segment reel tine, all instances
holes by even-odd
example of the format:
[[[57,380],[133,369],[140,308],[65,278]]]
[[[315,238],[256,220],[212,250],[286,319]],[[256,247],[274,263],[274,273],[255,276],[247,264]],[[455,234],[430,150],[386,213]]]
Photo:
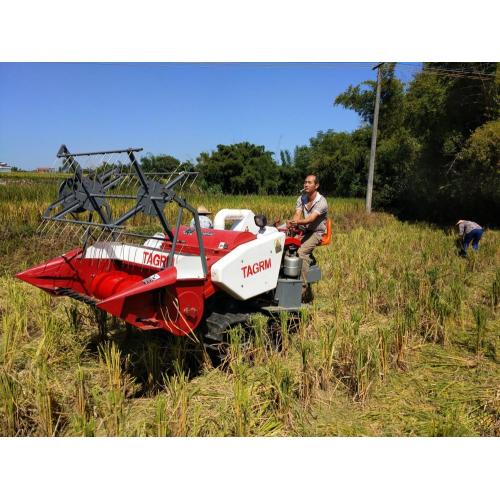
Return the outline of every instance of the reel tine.
[[[86,248],[88,244],[91,232],[91,226],[87,226],[87,227],[83,232],[80,240],[82,244],[83,247]]]
[[[185,187],[184,186],[186,183],[189,177],[190,176],[186,176],[181,185],[179,189],[180,190],[181,190]]]
[[[122,181],[120,184],[120,186],[125,182],[129,174],[129,172],[128,165],[123,165],[123,164],[119,166],[119,170],[117,176],[118,174],[121,178],[122,176]]]
[[[124,246],[126,245],[123,245],[126,250],[125,260],[128,264],[129,263],[133,260],[132,258],[131,251],[132,253],[132,248],[130,245]]]
[[[65,223],[64,222],[63,227],[60,233],[61,240],[64,240],[67,232],[68,232],[69,228],[71,224],[69,223]]]
[[[130,186],[132,180],[133,174],[131,174],[130,172],[125,176],[124,181],[124,182],[122,186],[124,189],[128,189]]]
[[[80,228],[76,225],[74,225],[70,223],[67,224],[68,228],[66,232],[65,230],[65,234],[67,234],[67,238],[65,235],[66,240],[71,242],[72,244],[75,239],[78,240],[78,235],[80,231]]]
[[[51,227],[51,222],[53,221],[47,220],[42,228],[42,232],[41,235],[46,241],[51,239],[50,229]]]
[[[90,226],[89,227],[89,235],[88,240],[92,245],[95,241],[95,232],[94,234],[95,229]]]
[[[81,242],[83,234],[85,230],[85,226],[80,226],[76,225],[72,233],[72,238],[75,242]]]
[[[138,188],[140,184],[140,180],[139,179],[136,175],[132,175],[131,178],[131,187],[135,188],[136,189]]]
[[[72,236],[72,235],[74,228],[72,224],[70,223],[64,223],[62,228],[58,233],[62,241],[69,241]]]
[[[53,236],[54,231],[56,227],[56,223],[54,220],[50,220],[48,225],[47,228],[47,232],[46,234],[48,238],[52,238]]]
[[[99,243],[102,239],[103,231],[101,228],[98,228],[96,229],[97,235],[95,238],[95,243]]]
[[[128,188],[130,184],[130,178],[131,174],[130,173],[126,173],[123,178],[123,183],[122,181],[121,187],[126,191]]]
[[[198,177],[199,173],[200,172],[195,172],[193,176],[192,175],[193,179],[189,187],[190,190],[193,186]]]
[[[77,229],[70,223],[67,224],[67,229],[64,230],[63,237],[64,241],[66,241],[73,242],[73,241],[75,237],[75,232]]]
[[[88,157],[84,157],[83,164],[81,167],[83,171],[88,170],[89,168],[90,156],[86,156]]]
[[[101,164],[103,168],[104,173],[111,168],[114,163],[114,154],[112,153],[104,153],[101,160]],[[107,159],[107,158],[109,154],[109,159]]]
[[[98,249],[97,247],[97,257],[96,262],[97,266],[97,270],[100,271],[105,260],[104,257],[104,251],[105,251],[103,247],[99,247]],[[95,241],[95,244],[99,243],[103,241],[104,231],[102,228],[98,228],[97,232],[98,234]]]
[[[176,167],[173,172],[169,172],[169,176],[168,179],[167,179],[165,184],[168,184],[172,178],[176,175],[177,171],[177,168],[179,167]]]
[[[43,228],[42,229],[44,238],[48,240],[52,239],[53,228],[55,227],[55,222],[51,220],[46,220]]]
[[[125,172],[121,171],[120,170],[119,176],[121,179],[119,183],[118,184],[118,189],[122,189],[124,188],[127,181],[127,175]]]
[[[47,226],[48,221],[44,219],[42,219],[40,223],[35,232],[35,234],[40,235],[41,235],[44,233]]]

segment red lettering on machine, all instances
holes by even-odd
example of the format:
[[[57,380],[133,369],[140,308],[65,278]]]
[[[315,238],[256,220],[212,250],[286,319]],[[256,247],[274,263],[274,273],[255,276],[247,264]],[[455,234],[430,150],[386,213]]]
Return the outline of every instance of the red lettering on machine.
[[[165,267],[167,260],[167,255],[163,254],[145,251],[144,250],[143,257],[143,262],[144,264],[149,265],[156,267]]]
[[[269,259],[262,260],[251,265],[247,265],[242,267],[241,269],[243,273],[243,277],[246,278],[260,272],[271,268],[271,258],[267,258]]]

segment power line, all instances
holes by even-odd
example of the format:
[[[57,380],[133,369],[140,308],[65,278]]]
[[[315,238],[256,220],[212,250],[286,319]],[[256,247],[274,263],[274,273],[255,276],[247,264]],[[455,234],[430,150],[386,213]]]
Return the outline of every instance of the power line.
[[[443,71],[456,73],[476,75],[483,76],[493,76],[491,75],[493,74],[489,73],[474,71],[467,71],[463,69],[442,68],[440,67],[428,67],[426,68],[422,68],[423,70],[434,71]],[[408,63],[402,62],[400,63],[396,63],[403,66],[411,66],[415,67],[418,65],[414,63]]]
[[[458,70],[443,68],[427,68],[423,67],[425,68],[421,68],[421,72],[426,73],[433,73],[445,76],[459,78],[467,78],[474,79],[487,80],[494,79],[496,75],[491,73],[477,72],[472,71]],[[397,63],[405,66],[411,66],[415,67],[416,65],[409,63]]]

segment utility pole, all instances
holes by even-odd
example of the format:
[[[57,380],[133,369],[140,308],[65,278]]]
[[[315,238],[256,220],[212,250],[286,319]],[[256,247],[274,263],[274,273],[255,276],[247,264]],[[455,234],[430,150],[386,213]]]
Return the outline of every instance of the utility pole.
[[[367,189],[366,198],[366,212],[371,214],[373,183],[375,162],[378,120],[381,89],[381,68],[384,63],[380,63],[371,69],[377,69],[377,83],[374,116],[372,133],[370,157]]]

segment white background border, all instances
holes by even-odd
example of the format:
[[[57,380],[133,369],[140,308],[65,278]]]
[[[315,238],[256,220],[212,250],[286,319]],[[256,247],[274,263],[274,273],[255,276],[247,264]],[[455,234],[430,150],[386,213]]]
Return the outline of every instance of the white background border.
[[[184,0],[175,2],[166,0],[92,0],[70,2],[66,0],[18,0],[2,2],[0,9],[0,61],[300,61],[463,61],[498,60],[498,10],[490,0],[421,0],[417,2],[380,0],[335,1],[331,0],[253,0],[249,2],[234,0]]]
[[[371,1],[342,2],[307,0],[237,2],[226,0],[167,2],[140,0],[68,2],[60,0],[2,2],[0,9],[0,61],[402,61],[498,61],[498,13],[493,2],[481,0],[399,2]],[[341,497],[346,498],[422,499],[435,498],[491,498],[496,486],[499,439],[426,438],[230,439],[147,439],[1,438],[0,443],[0,467],[3,498],[118,498],[122,499],[179,498],[292,498],[311,499]]]

